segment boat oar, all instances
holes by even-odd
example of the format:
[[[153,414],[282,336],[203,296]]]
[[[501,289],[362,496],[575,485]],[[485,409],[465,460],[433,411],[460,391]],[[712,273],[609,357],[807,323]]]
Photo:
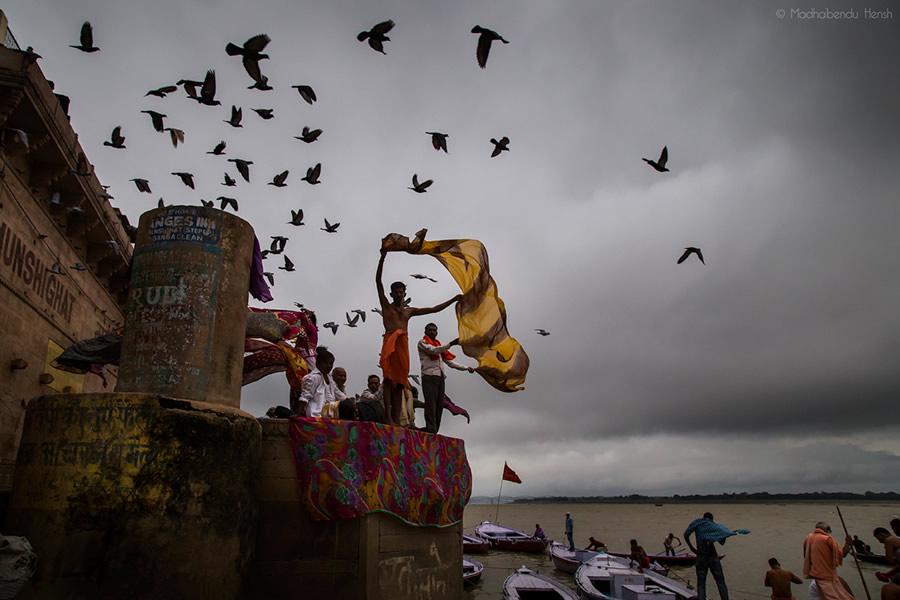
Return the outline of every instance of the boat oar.
[[[850,545],[850,550],[852,554],[868,600],[872,600],[861,570],[860,564],[856,554],[856,550],[852,543]],[[850,538],[849,533],[841,513],[840,508],[836,506],[837,511],[847,538]]]

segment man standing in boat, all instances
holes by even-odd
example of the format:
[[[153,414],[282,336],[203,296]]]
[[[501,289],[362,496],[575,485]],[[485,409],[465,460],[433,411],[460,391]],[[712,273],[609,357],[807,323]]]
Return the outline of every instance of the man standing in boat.
[[[565,534],[567,537],[569,544],[569,551],[574,551],[575,549],[573,538],[573,520],[569,512],[566,512],[565,527]]]

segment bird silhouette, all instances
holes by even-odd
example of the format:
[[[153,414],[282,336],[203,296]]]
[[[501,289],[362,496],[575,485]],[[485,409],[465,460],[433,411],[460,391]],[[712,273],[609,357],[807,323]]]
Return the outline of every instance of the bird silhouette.
[[[269,120],[274,118],[274,109],[258,109],[254,108],[250,110],[252,110],[258,114],[261,118],[265,120]]]
[[[226,147],[226,143],[223,139],[215,146],[213,150],[207,152],[208,154],[219,155],[223,155]]]
[[[366,313],[364,310],[360,309],[352,309],[351,312],[353,312],[357,314],[361,319],[363,323],[366,321]]]
[[[357,314],[356,316],[351,319],[349,315],[349,313],[345,313],[346,318],[347,322],[347,326],[355,328],[361,316]]]
[[[309,126],[304,126],[302,131],[301,136],[295,136],[294,135],[295,139],[299,139],[307,143],[311,143],[317,140],[319,136],[323,133],[323,129],[318,129],[310,130]]]
[[[149,181],[145,179],[139,178],[135,178],[130,180],[130,181],[134,182],[137,188],[141,192],[148,193],[152,193],[150,188]]]
[[[170,85],[151,90],[146,93],[145,96],[155,96],[160,98],[164,98],[170,93],[177,91],[177,85]]]
[[[546,336],[550,335],[550,332],[543,329],[535,329],[534,331],[538,333],[538,334],[542,336]]]
[[[505,136],[498,141],[493,138],[489,141],[495,146],[492,152],[491,156],[492,158],[497,156],[503,151],[509,151],[508,145],[510,141],[508,137]]]
[[[175,83],[184,87],[185,92],[188,97],[195,100],[199,100],[199,96],[197,90],[204,85],[204,81],[198,81],[192,80],[182,79]]]
[[[74,214],[78,216],[82,216],[86,214],[85,210],[79,206],[70,206],[65,209],[68,214]]]
[[[59,263],[55,262],[52,266],[46,269],[48,273],[49,272],[53,274],[62,274],[63,272]]]
[[[254,83],[246,89],[255,89],[263,91],[269,91],[275,89],[268,84],[268,79],[265,75],[261,75],[259,81],[254,81]]]
[[[200,200],[202,206],[208,208],[213,208],[214,206],[214,202],[212,201],[207,201],[203,199]]]
[[[307,168],[307,173],[305,177],[301,178],[301,180],[306,181],[312,185],[320,184],[319,177],[321,173],[321,163],[317,163],[314,167]]]
[[[288,223],[295,226],[300,226],[304,225],[303,220],[303,210],[301,209],[296,211],[291,210],[292,218]]]
[[[192,174],[188,172],[172,172],[171,174],[179,177],[184,184],[192,189],[195,189],[194,179]]]
[[[170,132],[170,137],[173,147],[177,147],[179,143],[183,143],[185,135],[183,130],[178,129],[174,128],[164,128],[164,131]]]
[[[305,305],[303,303],[295,302],[294,301],[294,305],[299,308],[303,310]]]
[[[378,308],[372,308],[371,311],[379,315],[379,316],[383,316],[382,313],[382,311]]]
[[[236,186],[236,180],[233,178],[226,172],[225,174],[224,172],[224,181],[221,185],[227,186],[230,187]]]
[[[329,322],[323,324],[323,328],[327,328],[332,330],[333,335],[336,335],[336,332],[339,327],[339,325],[333,322],[329,321]]]
[[[289,172],[290,171],[286,170],[274,176],[272,181],[267,184],[272,185],[278,187],[286,187],[287,185],[285,182],[288,176]]]
[[[677,264],[681,264],[683,262],[693,253],[695,253],[701,262],[701,263],[705,265],[705,262],[702,253],[700,249],[695,247],[686,247],[684,252],[677,261]]]
[[[429,179],[421,183],[418,182],[417,174],[413,174],[412,180],[413,186],[407,188],[419,193],[424,193],[428,190],[426,189],[433,184],[433,180]]]
[[[216,90],[216,76],[214,70],[208,70],[207,72],[199,94],[192,97],[199,103],[208,106],[216,106],[221,105],[221,101],[215,100]]]
[[[115,199],[112,195],[107,192],[103,192],[97,193],[97,197],[102,199],[108,201]]]
[[[164,200],[161,196],[158,201],[158,208],[164,208],[165,206]]]
[[[339,223],[330,224],[327,219],[324,219],[325,227],[320,229],[329,233],[335,233],[340,225]]]
[[[124,143],[125,139],[121,134],[121,126],[116,126],[111,133],[110,140],[105,142],[104,140],[103,145],[108,146],[119,149],[125,149]]]
[[[93,167],[87,163],[87,160],[84,154],[79,154],[76,163],[76,167],[67,169],[68,173],[81,176],[88,177],[93,174]]]
[[[238,203],[236,199],[228,197],[220,196],[216,200],[220,201],[220,209],[223,210],[229,205],[233,206],[234,211],[237,212],[238,210]]]
[[[226,53],[231,56],[242,55],[242,63],[248,75],[257,83],[263,83],[263,76],[260,71],[259,60],[268,59],[268,55],[261,53],[271,40],[267,34],[259,34],[250,38],[240,48],[231,42],[226,45]]]
[[[318,100],[313,88],[308,85],[294,85],[290,87],[297,89],[300,95],[307,103],[311,105]]]
[[[289,238],[282,236],[270,236],[272,240],[270,247],[270,253],[277,254],[281,253],[284,249]]]
[[[470,32],[479,34],[477,45],[476,56],[478,64],[482,69],[485,69],[491,47],[493,41],[498,40],[506,44],[510,43],[494,31],[476,25]]]
[[[225,122],[236,128],[242,127],[241,123],[242,117],[242,109],[233,105],[232,107],[231,116],[229,120],[222,120]]]
[[[99,51],[101,48],[93,46],[93,30],[90,22],[85,21],[81,27],[80,36],[80,45],[71,45],[69,46],[80,50],[86,53],[91,53]]]
[[[361,42],[365,41],[368,37],[368,43],[372,49],[383,54],[386,54],[383,47],[383,42],[391,40],[385,35],[393,28],[395,24],[392,20],[387,20],[376,25],[367,31],[360,32],[356,38]]]
[[[268,281],[270,286],[274,286],[274,273],[270,272],[263,272],[263,274],[266,278]]]
[[[251,161],[240,159],[233,158],[231,159],[226,159],[230,162],[234,162],[236,166],[238,171],[245,180],[245,181],[250,182],[249,165],[253,164],[253,161]]]
[[[447,145],[447,137],[449,137],[449,134],[437,132],[426,132],[426,134],[431,135],[431,139],[434,150],[442,150],[446,153],[448,152]]]
[[[83,264],[80,262],[70,266],[70,269],[78,271],[83,271],[87,270],[87,267]]]
[[[163,119],[167,117],[167,115],[150,110],[143,110],[140,112],[150,115],[154,129],[158,132],[163,132],[164,128],[164,124]]]
[[[42,58],[42,56],[34,52],[33,47],[29,45],[24,51],[20,51],[23,53],[23,66],[27,69],[30,65],[34,64],[37,60]]]
[[[413,380],[417,385],[421,385],[418,375],[414,374],[410,374],[408,377],[408,378]]]
[[[668,156],[667,145],[662,150],[658,160],[654,161],[646,158],[641,158],[658,172],[667,172],[670,170],[666,166]]]
[[[295,270],[294,263],[290,260],[288,256],[285,255],[283,258],[284,260],[284,265],[279,267],[278,268],[287,272],[292,272]]]
[[[424,280],[426,279],[433,282],[437,283],[437,280],[425,275],[421,274],[411,274],[409,275],[415,279]]]

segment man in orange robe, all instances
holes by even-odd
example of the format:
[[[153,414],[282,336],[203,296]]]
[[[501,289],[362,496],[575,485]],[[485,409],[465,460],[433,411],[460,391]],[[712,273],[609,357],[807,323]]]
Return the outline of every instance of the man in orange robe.
[[[808,535],[803,542],[804,561],[803,566],[803,574],[806,579],[815,579],[822,600],[856,600],[853,596],[846,591],[840,581],[836,568],[842,564],[843,558],[849,552],[852,540],[848,534],[843,548],[830,536],[831,530],[830,525],[822,520],[816,523],[814,532]]]

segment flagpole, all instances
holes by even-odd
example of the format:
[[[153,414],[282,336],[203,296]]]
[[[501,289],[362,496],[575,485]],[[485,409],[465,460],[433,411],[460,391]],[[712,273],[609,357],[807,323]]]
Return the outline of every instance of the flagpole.
[[[500,490],[498,493],[498,500],[496,514],[495,518],[496,524],[500,525],[499,524],[499,510],[500,502],[502,491],[503,478],[501,475]]]

